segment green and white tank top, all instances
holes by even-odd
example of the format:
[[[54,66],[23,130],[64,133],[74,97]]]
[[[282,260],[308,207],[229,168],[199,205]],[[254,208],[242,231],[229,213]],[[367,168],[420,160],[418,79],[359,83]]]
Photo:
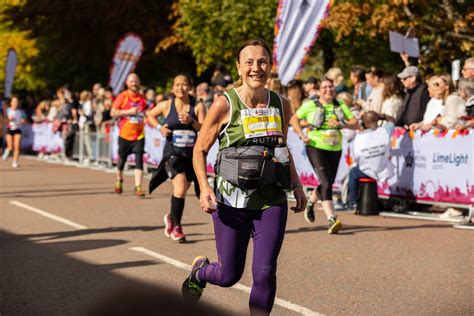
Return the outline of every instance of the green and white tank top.
[[[256,145],[261,145],[269,147],[274,147],[278,144],[278,140],[283,137],[283,108],[280,96],[275,92],[268,90],[268,102],[266,108],[250,108],[243,101],[235,89],[232,89],[224,93],[230,105],[229,121],[220,133],[218,137],[220,150],[230,147],[234,147]],[[244,191],[237,186],[230,183],[220,176],[216,174],[216,195],[219,202],[236,208],[245,208],[251,210],[262,210],[278,204],[285,203],[287,200],[285,191],[277,186],[268,186],[263,189],[259,189]]]

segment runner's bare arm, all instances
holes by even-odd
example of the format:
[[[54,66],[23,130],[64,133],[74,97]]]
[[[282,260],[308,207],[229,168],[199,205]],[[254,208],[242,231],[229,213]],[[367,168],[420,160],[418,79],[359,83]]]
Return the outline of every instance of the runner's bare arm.
[[[197,120],[195,120],[191,121],[191,126],[198,131],[200,131],[206,115],[206,109],[203,103],[201,102],[197,104],[194,110],[197,118]]]
[[[111,111],[111,117],[115,118],[117,117],[130,115],[134,115],[138,112],[138,108],[134,107],[131,108],[127,110],[121,109],[121,106],[123,102],[123,98],[120,94],[114,101]]]
[[[203,211],[208,212],[215,211],[215,206],[217,202],[216,196],[210,187],[207,181],[206,162],[207,154],[217,138],[222,126],[227,123],[230,107],[225,97],[221,96],[212,104],[204,120],[193,151],[193,165],[201,190],[200,204]]]
[[[296,201],[296,206],[290,208],[295,212],[299,212],[303,211],[306,207],[307,201],[306,195],[305,195],[298,175],[295,167],[291,152],[289,152],[290,162],[290,171],[291,183],[294,190],[294,194]],[[284,128],[285,142],[286,140],[288,131],[288,127],[293,117],[297,117],[292,113],[291,107],[287,99],[282,99],[283,104],[284,116]]]
[[[157,117],[161,115],[165,115],[166,110],[170,107],[169,106],[170,101],[166,100],[159,103],[154,107],[150,110],[148,111],[147,116],[147,121],[151,127],[156,128],[159,124]]]

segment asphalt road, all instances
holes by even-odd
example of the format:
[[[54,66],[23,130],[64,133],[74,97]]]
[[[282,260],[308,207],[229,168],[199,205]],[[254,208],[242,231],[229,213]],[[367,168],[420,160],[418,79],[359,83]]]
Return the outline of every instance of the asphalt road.
[[[207,255],[212,260],[216,259],[213,231],[210,216],[200,211],[197,199],[191,194],[186,201],[183,223],[189,242],[181,245],[164,236],[162,219],[169,206],[171,194],[171,183],[166,183],[153,194],[142,199],[132,195],[133,179],[129,175],[125,180],[125,192],[120,196],[113,193],[114,175],[103,171],[49,163],[32,159],[22,159],[20,168],[12,169],[9,161],[0,163],[0,312],[1,316],[20,315],[186,314],[248,314],[248,290],[252,283],[250,264],[252,246],[249,251],[246,269],[240,283],[235,288],[221,288],[209,285],[204,292],[200,309],[183,305],[179,295],[181,283],[188,273],[187,269],[196,255]],[[312,226],[304,221],[302,214],[290,214],[284,244],[279,259],[277,300],[271,315],[327,314],[389,315],[474,315],[474,252],[472,231],[455,229],[448,223],[378,217],[364,217],[342,212],[340,216],[345,228],[337,235],[328,235],[322,213],[317,213],[316,223]]]

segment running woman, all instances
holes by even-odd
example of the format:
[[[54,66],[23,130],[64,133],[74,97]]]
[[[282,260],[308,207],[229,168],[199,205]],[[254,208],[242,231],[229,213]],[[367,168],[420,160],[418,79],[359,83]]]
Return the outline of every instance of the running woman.
[[[262,188],[264,177],[260,181],[258,175],[262,172],[268,175],[259,163],[264,156],[266,165],[276,157],[276,148],[281,140],[286,141],[287,127],[292,114],[289,102],[281,99],[277,93],[265,89],[265,84],[270,75],[272,62],[270,49],[262,40],[249,40],[242,44],[236,55],[236,64],[240,79],[235,88],[218,97],[210,109],[195,145],[193,165],[201,188],[200,204],[203,211],[211,214],[213,219],[218,261],[212,263],[205,257],[198,256],[194,260],[191,273],[185,280],[182,286],[183,296],[197,302],[207,282],[223,287],[230,287],[239,281],[244,270],[249,239],[253,237],[253,259],[252,264],[253,284],[250,296],[250,313],[270,314],[273,306],[276,290],[276,276],[277,260],[284,238],[288,209],[286,192],[278,182],[269,182]],[[287,167],[286,182],[293,185],[297,206],[290,208],[295,212],[302,212],[306,205],[306,199],[290,155],[286,150]],[[218,160],[222,161],[216,167],[215,191],[208,185],[206,170],[206,155],[217,138],[219,142],[219,151]],[[224,163],[227,159],[242,167],[226,175]],[[246,183],[244,173],[251,169],[256,171],[251,173],[256,183]],[[236,171],[241,177],[241,184],[235,184]],[[261,154],[244,156],[254,150],[260,150]],[[273,177],[280,176],[273,170]],[[235,152],[240,154],[226,154],[230,152]]]
[[[318,194],[322,202],[322,208],[329,222],[328,234],[332,234],[337,233],[342,227],[341,221],[337,219],[332,199],[332,186],[335,180],[342,150],[342,135],[340,131],[341,128],[350,128],[354,129],[358,127],[358,122],[349,109],[342,101],[335,101],[335,87],[332,80],[324,76],[320,81],[319,94],[319,100],[309,100],[303,103],[294,115],[292,119],[292,125],[295,131],[306,144],[306,153],[318,177],[320,184],[317,189],[313,191],[310,197],[310,201],[305,211],[305,218],[309,223],[314,222],[315,218],[314,211],[314,205],[318,199]],[[304,120],[309,123],[310,130],[307,136],[303,133],[298,120]]]
[[[192,83],[189,76],[181,74],[174,78],[172,91],[174,96],[169,100],[163,101],[159,103],[152,109],[148,112],[148,123],[153,127],[161,126],[156,118],[162,116],[166,118],[163,125],[160,129],[161,134],[166,138],[166,142],[162,160],[158,169],[154,172],[150,181],[150,193],[168,178],[172,178],[173,194],[171,198],[171,207],[170,212],[164,215],[165,230],[164,231],[165,236],[170,237],[175,241],[186,242],[186,237],[182,229],[181,221],[185,204],[185,197],[192,181],[195,182],[196,195],[199,196],[199,188],[192,165],[193,149],[197,138],[197,134],[200,129],[206,113],[205,107],[203,103],[196,103],[196,100],[189,94],[192,88]]]
[[[13,156],[12,167],[16,169],[19,165],[18,159],[19,161],[22,134],[21,127],[24,123],[26,119],[26,115],[24,111],[20,107],[20,103],[18,97],[15,96],[14,95],[10,101],[10,105],[7,109],[7,117],[8,121],[6,139],[7,147],[4,152],[2,158],[3,160],[7,160],[11,152],[13,152]]]
[[[112,104],[111,116],[115,118],[119,118],[119,126],[118,153],[119,157],[117,165],[115,192],[119,194],[123,193],[123,171],[128,155],[135,153],[135,167],[134,171],[135,181],[135,187],[134,192],[136,196],[143,197],[145,194],[141,187],[143,176],[143,158],[145,141],[144,136],[145,112],[147,108],[146,101],[144,97],[139,91],[140,80],[137,74],[131,73],[127,76],[126,83],[127,89],[118,95]]]

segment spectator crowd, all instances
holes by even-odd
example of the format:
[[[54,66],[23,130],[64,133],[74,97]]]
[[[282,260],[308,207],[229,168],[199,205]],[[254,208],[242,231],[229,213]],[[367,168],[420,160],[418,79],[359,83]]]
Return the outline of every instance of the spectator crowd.
[[[380,120],[412,131],[419,130],[426,132],[433,129],[443,131],[447,129],[468,129],[474,127],[474,57],[466,59],[463,64],[461,78],[454,83],[449,73],[428,73],[416,66],[410,65],[406,54],[400,54],[405,66],[398,74],[389,73],[377,67],[366,68],[357,64],[352,67],[346,80],[343,71],[336,67],[328,69],[324,76],[332,81],[336,94],[335,100],[346,105],[358,121],[381,127],[384,123]],[[112,89],[97,83],[92,86],[91,91],[72,92],[66,87],[58,88],[54,96],[40,100],[30,95],[22,100],[16,96],[9,100],[4,100],[2,108],[2,159],[7,160],[10,154],[14,153],[14,165],[18,167],[18,154],[14,147],[16,130],[22,123],[33,123],[52,122],[53,131],[59,131],[64,139],[64,151],[61,158],[72,159],[74,142],[78,130],[87,133],[96,132],[108,135],[114,122],[111,112],[114,99]],[[285,86],[281,83],[276,74],[272,74],[267,83],[266,87],[287,98],[294,114],[305,102],[318,100],[320,79],[312,76],[304,80],[292,80]],[[201,82],[191,89],[190,94],[207,109],[211,107],[214,100],[233,86],[231,77],[223,65],[219,64],[216,68],[210,82]],[[153,88],[140,86],[140,92],[145,98],[148,112],[159,103],[172,97],[171,93],[157,93]],[[342,134],[349,139],[355,138],[356,132],[347,130]],[[86,157],[92,153],[90,141],[85,140]],[[357,169],[362,175],[371,174],[373,178],[378,178],[375,173]],[[14,114],[13,108],[23,108],[23,114]],[[158,124],[163,125],[166,118],[157,116]],[[389,133],[393,128],[385,128]]]

